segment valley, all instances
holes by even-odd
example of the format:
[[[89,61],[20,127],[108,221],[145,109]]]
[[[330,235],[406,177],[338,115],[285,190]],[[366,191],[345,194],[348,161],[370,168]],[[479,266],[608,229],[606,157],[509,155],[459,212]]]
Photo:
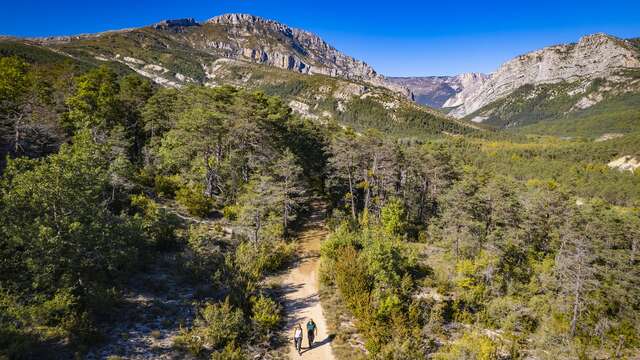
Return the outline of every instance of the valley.
[[[147,26],[92,34],[35,38],[0,36],[0,359],[407,359],[464,360],[635,359],[640,355],[640,42],[598,33],[514,57],[489,74],[471,72],[453,76],[385,77],[365,62],[343,53],[315,34],[259,16],[230,13],[199,21],[191,18],[161,21]],[[315,347],[307,349],[306,321],[312,317],[319,328]],[[293,325],[305,327],[302,354],[293,350]]]

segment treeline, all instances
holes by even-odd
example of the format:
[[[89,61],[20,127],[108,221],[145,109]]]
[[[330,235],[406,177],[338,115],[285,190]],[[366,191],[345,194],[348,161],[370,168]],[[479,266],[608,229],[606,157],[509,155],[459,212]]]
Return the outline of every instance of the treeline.
[[[56,347],[60,358],[82,353],[101,340],[100,329],[112,321],[128,279],[151,264],[161,253],[178,251],[185,281],[198,281],[210,288],[192,328],[185,328],[174,346],[199,355],[208,354],[218,358],[244,357],[249,349],[260,354],[276,347],[282,314],[275,292],[262,286],[263,277],[287,264],[295,247],[286,238],[313,192],[321,188],[325,164],[324,135],[316,126],[292,116],[290,109],[277,98],[226,87],[213,88],[160,89],[136,75],[121,76],[104,66],[75,77],[67,68],[33,66],[12,56],[0,58],[0,107],[3,167],[0,185],[0,329],[0,357],[33,359]],[[227,238],[213,220],[222,217],[237,230],[235,238]]]
[[[476,146],[464,139],[437,141],[418,146],[401,146],[374,134],[357,135],[348,133],[335,136],[330,147],[330,190],[336,206],[331,222],[334,232],[322,247],[324,284],[335,289],[355,319],[358,330],[365,338],[368,355],[375,358],[422,359],[429,353],[438,359],[471,359],[524,358],[531,355],[541,358],[622,358],[633,355],[640,344],[638,245],[640,218],[637,208],[617,207],[596,198],[578,198],[556,182],[537,179],[520,181],[505,173],[495,173],[491,167],[477,167],[470,153]]]

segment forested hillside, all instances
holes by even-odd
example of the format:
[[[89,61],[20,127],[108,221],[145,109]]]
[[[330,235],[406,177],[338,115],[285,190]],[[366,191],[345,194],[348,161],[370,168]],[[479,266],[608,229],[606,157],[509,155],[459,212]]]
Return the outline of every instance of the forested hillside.
[[[401,100],[382,90],[366,87],[366,93],[339,95],[344,88],[363,85],[320,75],[302,75],[245,63],[223,63],[220,85],[206,87],[195,83],[178,88],[163,88],[116,62],[97,63],[28,44],[9,42],[0,47],[0,153],[0,359],[159,357],[228,359],[281,358],[288,339],[282,290],[269,279],[299,258],[295,234],[305,222],[311,201],[321,199],[332,212],[325,221],[331,233],[321,248],[322,301],[334,335],[332,345],[337,358],[414,359],[634,359],[640,354],[640,175],[608,168],[607,163],[623,155],[640,156],[639,137],[635,124],[615,139],[595,142],[588,124],[582,138],[567,139],[481,130]],[[142,350],[131,346],[144,335]],[[119,331],[126,320],[133,325]]]
[[[152,268],[157,260],[171,253],[181,280],[200,289],[194,298],[197,318],[168,318],[162,328],[179,331],[172,341],[172,350],[197,355],[205,352],[224,359],[250,348],[253,353],[267,353],[278,347],[281,316],[276,294],[261,282],[266,275],[286,265],[295,249],[286,239],[299,214],[304,213],[307,196],[321,186],[325,162],[323,133],[314,125],[291,115],[291,110],[278,99],[229,87],[212,88],[192,87],[183,90],[159,89],[135,75],[120,77],[106,67],[95,69],[75,77],[58,77],[55,69],[32,66],[17,58],[7,57],[0,59],[0,94],[2,98],[2,137],[9,160],[4,164],[0,188],[1,240],[0,355],[10,358],[63,358],[82,357],[106,339],[104,335],[125,305],[124,293],[133,277]],[[225,227],[234,227],[234,237],[223,235]]]

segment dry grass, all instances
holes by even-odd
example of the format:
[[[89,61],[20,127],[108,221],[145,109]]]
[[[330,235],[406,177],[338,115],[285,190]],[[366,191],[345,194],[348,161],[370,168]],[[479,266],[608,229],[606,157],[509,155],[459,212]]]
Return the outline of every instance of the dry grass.
[[[353,324],[353,319],[344,305],[343,305],[335,288],[327,285],[321,282],[319,292],[324,314],[326,318],[330,333],[335,335],[331,344],[335,357],[340,360],[358,360],[367,358],[362,341]]]

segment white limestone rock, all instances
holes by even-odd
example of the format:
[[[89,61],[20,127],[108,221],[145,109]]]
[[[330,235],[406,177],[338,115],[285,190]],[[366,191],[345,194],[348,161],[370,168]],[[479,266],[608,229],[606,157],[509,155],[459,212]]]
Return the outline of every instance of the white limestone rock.
[[[528,84],[534,85],[581,81],[602,78],[611,81],[626,79],[616,75],[620,70],[640,68],[640,54],[627,41],[603,34],[595,34],[581,38],[578,43],[547,47],[515,58],[505,63],[484,82],[473,82],[444,105],[448,107],[456,107],[449,114],[458,117],[463,117],[511,93],[522,86]],[[588,99],[581,102],[579,106],[591,106],[596,99]]]

